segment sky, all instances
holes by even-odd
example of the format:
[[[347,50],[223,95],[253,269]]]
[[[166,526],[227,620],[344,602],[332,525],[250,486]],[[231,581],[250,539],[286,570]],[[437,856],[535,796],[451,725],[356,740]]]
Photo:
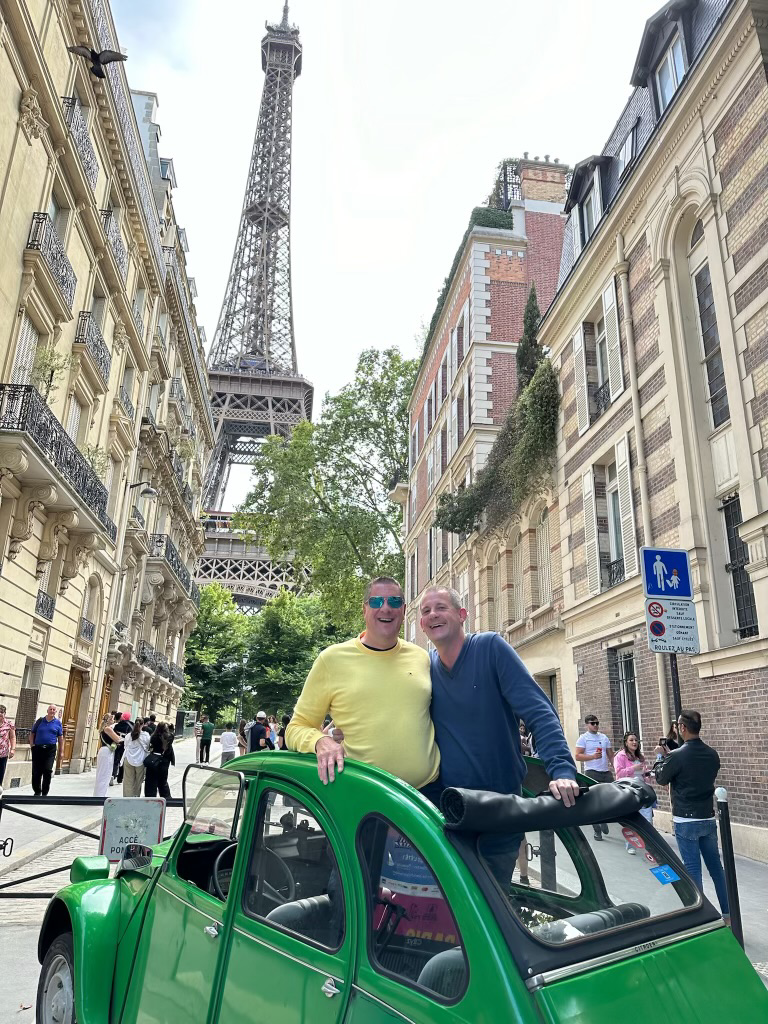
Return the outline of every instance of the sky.
[[[405,355],[415,356],[472,209],[488,197],[500,159],[524,154],[555,157],[570,165],[602,149],[630,93],[629,81],[644,23],[661,5],[661,0],[538,0],[529,4],[485,0],[472,4],[449,0],[291,0],[290,21],[299,26],[304,50],[302,73],[294,86],[292,216],[292,278],[298,370],[315,385],[315,419],[325,392],[335,392],[352,379],[358,355],[364,348],[398,346]],[[260,53],[265,20],[280,22],[283,0],[111,0],[130,87],[158,93],[162,156],[173,158],[178,184],[173,196],[178,222],[188,231],[188,271],[196,279],[198,320],[212,342],[234,249],[263,82]]]

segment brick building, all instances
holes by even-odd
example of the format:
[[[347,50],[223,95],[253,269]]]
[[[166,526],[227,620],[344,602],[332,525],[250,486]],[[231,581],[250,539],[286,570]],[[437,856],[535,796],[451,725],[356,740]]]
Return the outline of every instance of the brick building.
[[[451,585],[464,597],[470,629],[499,628],[518,622],[532,641],[526,656],[541,685],[561,704],[558,694],[559,658],[549,638],[538,656],[535,643],[550,637],[562,588],[559,572],[551,572],[551,543],[557,549],[557,506],[553,499],[542,499],[505,535],[464,537],[433,527],[438,495],[470,483],[483,466],[517,390],[516,352],[522,332],[523,313],[531,284],[535,283],[541,308],[545,310],[555,292],[565,224],[564,207],[568,168],[557,162],[530,160],[504,162],[492,204],[498,203],[502,217],[482,207],[474,212],[432,322],[410,406],[411,428],[409,483],[397,486],[394,496],[405,505],[407,615],[405,637],[426,647],[427,642],[418,625],[418,600],[427,585]],[[535,550],[537,542],[547,550],[541,577],[529,571],[522,585],[516,571],[524,548]]]
[[[683,705],[700,708],[705,724],[704,738],[720,750],[740,851],[768,860],[768,747],[768,307],[768,107],[766,5],[745,0],[693,0],[668,4],[646,23],[631,77],[633,91],[602,152],[577,163],[570,186],[559,286],[539,333],[561,378],[562,405],[557,477],[565,639],[562,683],[568,697],[564,723],[572,740],[585,712],[596,712],[616,745],[626,728],[640,730],[646,748],[651,747],[674,715],[667,657],[648,653],[637,548],[644,544],[685,548],[691,555],[701,655],[679,658]]]

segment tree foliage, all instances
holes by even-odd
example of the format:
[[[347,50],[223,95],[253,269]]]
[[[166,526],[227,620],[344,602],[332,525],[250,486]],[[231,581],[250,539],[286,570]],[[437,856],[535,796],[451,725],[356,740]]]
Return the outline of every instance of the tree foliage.
[[[185,663],[184,670],[186,678],[185,702],[188,707],[195,707],[215,719],[221,710],[233,705],[240,691],[242,664],[250,621],[238,611],[230,592],[218,584],[211,584],[201,588],[199,613],[195,629],[188,639],[185,648]]]
[[[531,381],[537,367],[543,358],[544,353],[537,339],[538,330],[541,319],[541,315],[537,299],[535,283],[532,283],[524,311],[523,322],[523,330],[516,356],[518,390],[522,391]]]
[[[253,486],[235,520],[239,527],[253,533],[276,560],[291,558],[298,573],[306,572],[306,590],[320,594],[334,623],[351,633],[358,626],[364,583],[373,575],[384,574],[403,579],[404,559],[400,534],[401,509],[387,498],[393,482],[406,477],[408,460],[408,402],[416,377],[417,361],[404,359],[396,348],[383,351],[372,349],[361,353],[353,382],[333,396],[326,396],[319,423],[300,422],[288,439],[275,436],[267,438],[254,465]]]
[[[437,526],[458,533],[470,533],[479,526],[484,514],[487,526],[493,528],[520,514],[526,501],[546,488],[555,463],[559,406],[558,378],[549,360],[544,358],[538,365],[531,381],[513,404],[483,468],[472,485],[456,492],[443,494],[439,500],[435,522]]]

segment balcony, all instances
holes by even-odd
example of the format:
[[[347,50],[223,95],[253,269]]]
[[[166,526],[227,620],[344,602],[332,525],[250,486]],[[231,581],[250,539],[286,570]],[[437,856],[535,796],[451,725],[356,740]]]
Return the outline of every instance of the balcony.
[[[105,343],[100,329],[94,320],[91,312],[83,311],[79,314],[74,346],[81,346],[81,350],[89,357],[95,372],[105,389],[108,385],[111,367],[111,355]]]
[[[136,522],[141,529],[144,530],[146,525],[144,517],[137,507],[133,506],[130,511],[129,519]]]
[[[170,674],[169,679],[175,686],[184,687],[185,683],[184,673],[180,666],[174,663],[170,663]]]
[[[45,267],[51,276],[67,313],[71,314],[74,301],[77,279],[72,267],[67,257],[64,247],[48,214],[39,212],[33,214],[31,227],[26,249],[31,252],[39,253]]]
[[[198,332],[193,323],[190,313],[186,292],[181,277],[175,248],[163,246],[163,249],[167,267],[173,280],[180,307],[185,324],[198,385],[200,392],[204,397],[207,393],[208,385],[207,372],[204,368],[200,357]],[[210,429],[213,430],[213,419],[209,404],[205,403],[204,412]]]
[[[39,591],[36,599],[35,613],[39,616],[51,621],[53,620],[55,605],[55,598],[42,591]]]
[[[128,266],[128,255],[121,237],[115,216],[112,210],[107,209],[101,211],[103,226],[105,233],[124,284],[127,278]]]
[[[175,475],[180,485],[183,485],[184,475],[184,465],[179,455],[173,450],[170,457],[171,464]]]
[[[611,403],[610,390],[610,383],[607,379],[594,393],[594,413],[593,420],[602,415],[609,407]]]
[[[162,380],[168,380],[171,375],[171,371],[169,361],[167,341],[161,332],[159,327],[156,327],[152,339],[152,355],[156,360],[159,371]]]
[[[167,679],[170,679],[170,666],[167,657],[163,654],[156,652],[156,670],[157,674]]]
[[[168,535],[162,534],[152,534],[150,541],[149,559],[161,559],[165,562],[181,585],[185,593],[188,593],[191,580],[189,571],[183,563],[178,551]]]
[[[62,100],[64,117],[82,164],[86,179],[92,191],[96,187],[99,171],[99,166],[93,145],[89,136],[87,126],[81,112],[80,105],[75,97],[64,97]]]
[[[186,399],[183,387],[181,377],[174,377],[171,382],[169,394],[169,400],[178,402],[186,412]]]
[[[189,485],[185,483],[182,488],[181,496],[187,510],[191,512],[193,505],[193,494]]]
[[[84,618],[81,618],[78,634],[78,637],[88,643],[94,643],[96,627],[94,623]]]
[[[619,584],[624,581],[625,575],[624,559],[620,558],[611,562],[606,565],[605,576],[607,581],[604,589],[609,589]]]
[[[144,411],[142,415],[142,420],[147,422],[154,430],[157,430],[157,425],[155,417],[153,412],[149,407],[145,407]]]
[[[189,596],[191,600],[195,607],[199,609],[200,605],[200,591],[197,585],[193,581],[190,586]]]
[[[29,438],[34,445],[33,455],[55,470],[82,502],[81,512],[98,521],[113,542],[116,538],[117,527],[107,514],[108,493],[105,487],[35,388],[31,385],[0,384],[0,430],[20,433]],[[46,472],[42,468],[36,472]]]
[[[138,647],[137,654],[137,659],[140,664],[155,672],[157,665],[157,654],[155,650],[149,642],[141,640]]]
[[[127,391],[124,385],[121,384],[118,393],[118,399],[121,407],[127,418],[133,421],[135,416],[135,410]]]

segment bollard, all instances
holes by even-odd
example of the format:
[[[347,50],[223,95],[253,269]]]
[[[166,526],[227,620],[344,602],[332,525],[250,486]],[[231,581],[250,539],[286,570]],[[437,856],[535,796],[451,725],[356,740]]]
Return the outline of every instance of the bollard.
[[[744,948],[744,941],[732,838],[729,809],[726,788],[719,787],[714,791],[717,802],[721,844],[723,856],[723,861],[731,921],[731,929],[738,942]]]

